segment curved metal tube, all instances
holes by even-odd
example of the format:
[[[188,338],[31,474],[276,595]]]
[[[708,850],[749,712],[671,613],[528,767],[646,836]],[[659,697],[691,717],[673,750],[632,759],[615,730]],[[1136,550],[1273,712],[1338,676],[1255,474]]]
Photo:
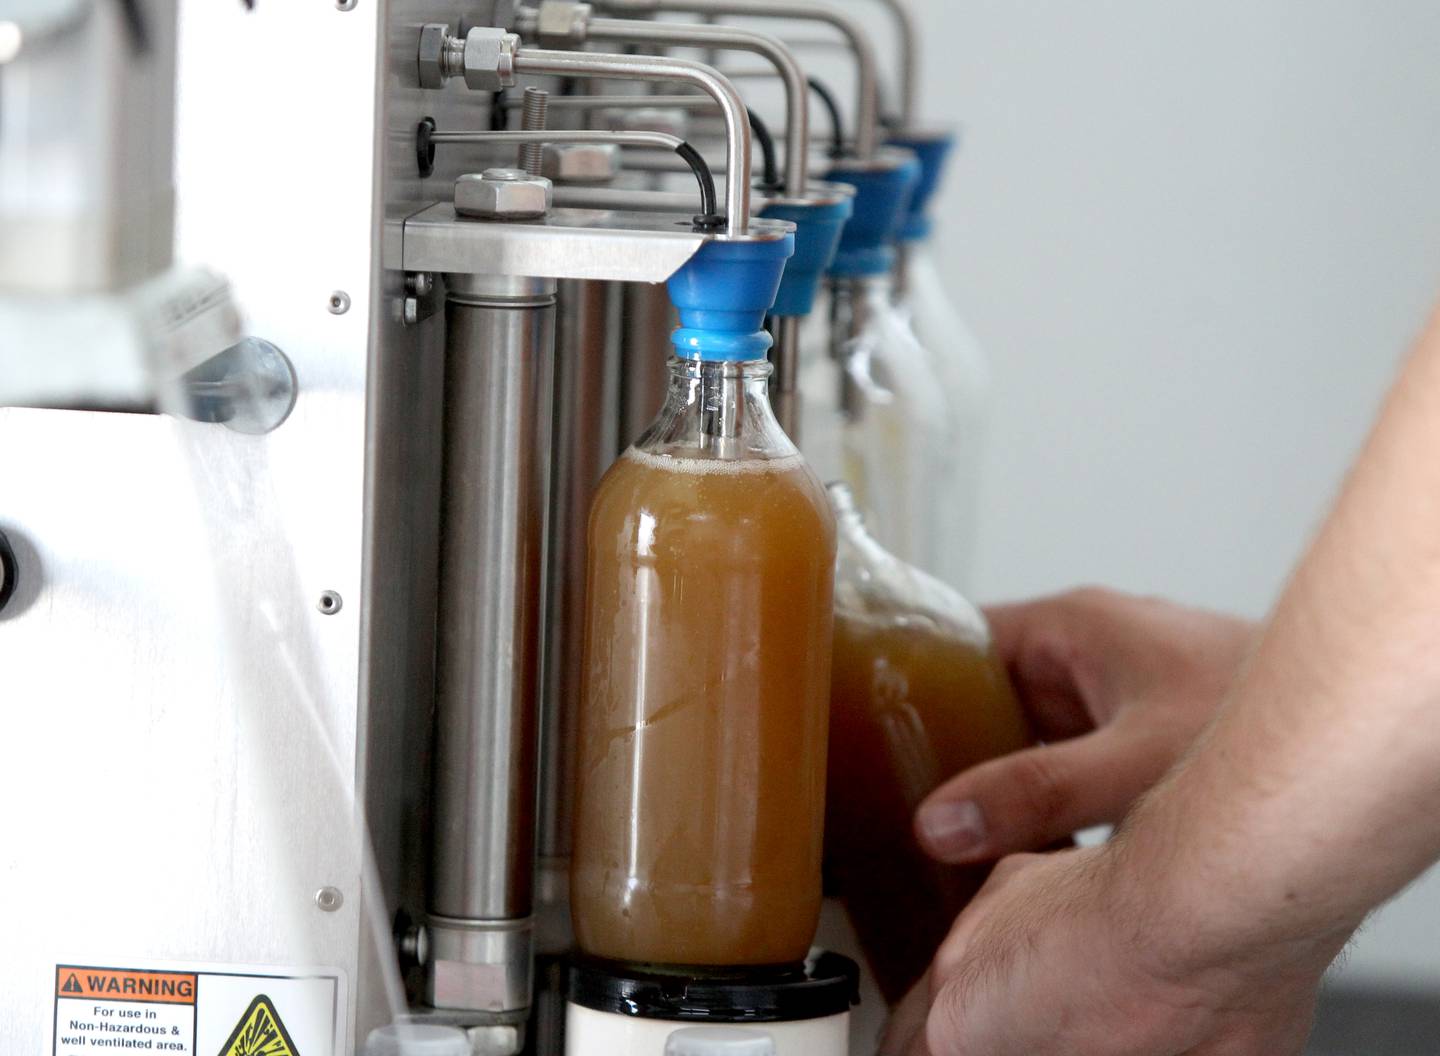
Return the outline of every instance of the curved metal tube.
[[[732,83],[709,66],[688,60],[665,57],[574,52],[522,47],[516,50],[514,67],[517,74],[647,81],[676,81],[694,85],[715,100],[720,106],[725,124],[727,146],[726,189],[727,235],[738,236],[748,233],[750,217],[751,145],[748,114],[744,102]]]
[[[786,97],[786,149],[784,181],[789,194],[801,194],[808,181],[809,118],[806,74],[793,54],[780,40],[772,35],[729,27],[709,25],[688,25],[601,18],[592,18],[588,25],[588,39],[611,43],[644,43],[743,51],[759,55],[772,64],[783,83]]]
[[[856,153],[863,158],[872,157],[878,144],[878,116],[877,61],[870,39],[863,27],[849,15],[825,4],[801,0],[782,0],[773,3],[768,0],[596,0],[595,7],[609,11],[646,13],[665,12],[769,18],[818,22],[830,25],[846,37],[857,63]]]
[[[488,143],[521,145],[530,144],[594,144],[661,149],[675,151],[686,141],[672,134],[656,131],[548,130],[534,131],[435,131],[430,135],[431,142],[438,144]]]
[[[901,71],[900,78],[900,116],[903,128],[908,129],[914,127],[918,106],[919,63],[921,51],[918,22],[908,0],[879,0],[890,11],[894,20],[900,48]]]

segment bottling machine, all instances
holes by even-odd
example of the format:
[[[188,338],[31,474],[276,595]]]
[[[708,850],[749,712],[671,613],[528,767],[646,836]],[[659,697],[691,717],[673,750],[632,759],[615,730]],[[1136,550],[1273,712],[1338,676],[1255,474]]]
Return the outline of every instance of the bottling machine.
[[[712,243],[797,241],[772,317],[775,404],[787,430],[804,428],[793,394],[799,330],[853,203],[852,252],[879,254],[893,235],[897,209],[866,197],[915,161],[881,145],[914,121],[916,33],[902,0],[603,0],[592,5],[549,0],[0,0],[0,663],[9,729],[0,742],[0,881],[13,915],[0,964],[0,1052],[68,1055],[113,1049],[209,1056],[328,1056],[361,1051],[659,1055],[674,1028],[735,1020],[767,1028],[780,1055],[843,1053],[857,983],[852,961],[819,953],[789,990],[728,991],[709,980],[575,978],[567,904],[585,519],[598,478],[656,409],[671,316],[663,285]],[[837,33],[855,89],[843,136],[812,136],[814,80],[781,35],[803,21]],[[776,145],[746,96],[757,71],[783,89],[783,134]],[[875,23],[897,18],[899,57],[879,59]],[[898,83],[889,133],[878,101],[887,68]],[[779,158],[758,188],[760,149]],[[735,51],[762,59],[761,71],[736,66]]]

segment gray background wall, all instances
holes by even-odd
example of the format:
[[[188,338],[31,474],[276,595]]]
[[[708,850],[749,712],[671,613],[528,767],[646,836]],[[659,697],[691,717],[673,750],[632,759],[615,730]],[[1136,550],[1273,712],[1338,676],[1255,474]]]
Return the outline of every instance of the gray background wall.
[[[1259,616],[1273,600],[1361,440],[1396,365],[1440,290],[1440,5],[1424,0],[1369,4],[1348,0],[966,0],[913,0],[925,23],[925,117],[964,122],[966,145],[943,197],[940,236],[943,266],[965,314],[991,354],[996,415],[986,457],[978,582],[981,599],[1013,598],[1093,581]],[[1358,943],[1345,972],[1355,978],[1440,983],[1440,876],[1385,910]],[[858,15],[878,10],[871,2],[847,0]]]

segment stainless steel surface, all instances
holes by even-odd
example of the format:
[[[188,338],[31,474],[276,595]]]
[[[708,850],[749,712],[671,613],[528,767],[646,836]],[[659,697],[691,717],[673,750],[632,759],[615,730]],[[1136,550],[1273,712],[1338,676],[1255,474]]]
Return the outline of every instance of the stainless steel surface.
[[[452,64],[445,71],[451,76],[462,76],[467,87],[474,91],[493,92],[515,85],[515,56],[518,40],[515,35],[497,27],[477,26],[465,33],[460,68],[456,70]],[[447,51],[447,56],[454,53]]]
[[[579,46],[589,41],[635,45],[666,45],[747,52],[759,55],[773,65],[784,86],[786,99],[786,146],[785,181],[787,189],[794,193],[805,186],[808,178],[808,85],[805,72],[781,40],[771,35],[737,28],[705,24],[687,25],[667,22],[578,17],[573,20],[575,29],[568,41],[569,46]],[[555,0],[542,0],[538,9],[522,9],[518,24],[523,34],[528,26],[537,26],[545,21],[547,9],[558,3],[567,7],[577,6]]]
[[[525,220],[542,218],[550,207],[552,186],[547,178],[529,175],[524,169],[492,168],[480,173],[468,173],[459,177],[454,184],[454,209],[461,217],[476,217],[489,220]]]
[[[438,203],[404,220],[394,265],[408,270],[491,275],[518,275],[660,283],[671,277],[709,237],[695,232],[691,223],[666,213],[624,213],[594,210],[554,209],[542,220],[522,224],[459,219],[450,203]],[[752,221],[749,238],[784,238],[785,228],[771,221]]]
[[[431,23],[422,27],[417,54],[417,74],[420,87],[427,89],[437,89],[443,87],[447,76],[445,54],[452,40],[447,23]]]
[[[524,35],[533,33],[542,47],[572,47],[584,42],[585,26],[591,14],[591,5],[561,0],[544,0],[535,8],[520,8],[515,28]]]
[[[656,417],[663,403],[668,382],[667,364],[673,352],[670,335],[678,325],[678,316],[663,285],[632,283],[625,286],[622,313],[620,425],[617,447],[622,449],[634,442]]]
[[[575,720],[582,671],[586,562],[586,534],[590,505],[599,479],[612,462],[617,445],[620,287],[616,284],[570,280],[559,285],[558,306],[552,492],[548,540],[544,678],[542,695],[541,782],[539,852],[542,858],[565,858],[570,854]]]
[[[531,983],[531,915],[534,880],[536,786],[544,527],[548,500],[555,300],[554,283],[451,275],[449,283],[435,726],[434,815],[429,903],[431,952],[426,987],[432,1005],[488,1012],[527,1008]]]
[[[593,185],[608,183],[618,175],[620,167],[620,150],[615,144],[594,144],[573,143],[569,144],[548,144],[542,147],[541,173],[556,183]]]
[[[747,234],[750,224],[751,141],[746,107],[734,86],[712,68],[701,63],[676,58],[635,55],[603,55],[598,53],[555,51],[522,47],[516,54],[516,70],[527,74],[661,82],[677,82],[689,84],[711,96],[720,107],[724,121],[727,147],[726,184],[726,232],[733,236]]]
[[[774,368],[770,381],[770,398],[777,420],[790,439],[798,445],[801,440],[800,402],[798,388],[798,371],[800,351],[801,316],[773,317],[775,342],[769,355]]]
[[[491,921],[450,920],[432,916],[427,927],[426,1002],[435,1009],[460,1014],[453,1020],[466,1026],[487,1023],[490,1014],[521,1013],[530,1006],[533,983],[533,923],[528,919]]]
[[[531,85],[524,89],[522,108],[521,131],[536,132],[546,129],[549,92]],[[532,176],[543,176],[543,144],[537,143],[523,144],[520,151],[519,166]]]
[[[852,16],[828,4],[799,0],[657,0],[600,0],[593,5],[599,10],[628,13],[655,13],[659,12],[739,16],[817,22],[830,25],[845,37],[856,62],[857,80],[855,151],[861,157],[868,157],[878,145],[878,64],[870,35]]]

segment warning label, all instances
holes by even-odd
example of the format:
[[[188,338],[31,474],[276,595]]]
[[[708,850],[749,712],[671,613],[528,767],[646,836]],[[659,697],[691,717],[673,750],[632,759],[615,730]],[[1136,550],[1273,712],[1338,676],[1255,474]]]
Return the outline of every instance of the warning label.
[[[57,964],[52,1056],[91,1056],[111,1051],[126,1053],[171,1053],[186,1056],[339,1056],[338,1040],[343,1036],[345,992],[342,974],[332,970],[251,969],[237,966],[168,965],[161,967],[105,967]]]

